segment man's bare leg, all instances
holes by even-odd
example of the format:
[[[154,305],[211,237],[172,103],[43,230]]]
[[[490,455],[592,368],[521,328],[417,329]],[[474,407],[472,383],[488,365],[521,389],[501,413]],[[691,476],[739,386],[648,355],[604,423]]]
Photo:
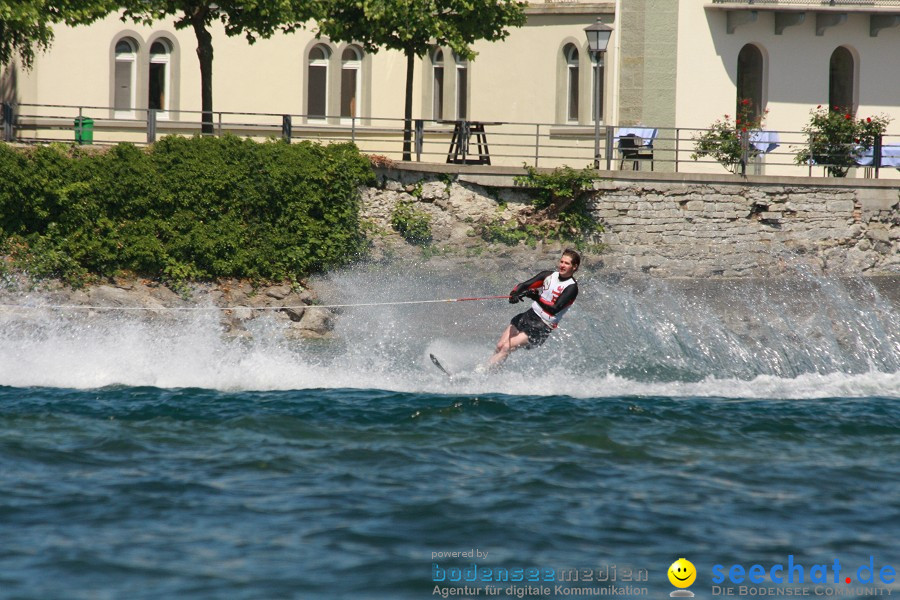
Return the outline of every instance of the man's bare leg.
[[[510,353],[520,347],[527,345],[529,341],[527,334],[518,330],[518,329],[510,323],[504,331],[497,343],[494,353],[488,362],[488,367],[492,369],[497,367],[504,362]]]

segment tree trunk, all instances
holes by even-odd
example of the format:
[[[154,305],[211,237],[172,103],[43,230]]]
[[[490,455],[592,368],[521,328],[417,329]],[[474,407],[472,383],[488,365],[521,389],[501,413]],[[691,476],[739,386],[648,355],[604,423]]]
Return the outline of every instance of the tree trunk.
[[[207,30],[206,21],[207,12],[205,9],[192,15],[191,22],[198,42],[197,53],[200,65],[201,83],[202,134],[214,134],[213,112],[212,77],[213,55],[212,34]]]
[[[412,116],[413,86],[415,54],[412,50],[406,50],[407,64],[406,82],[405,93],[404,129],[403,134],[403,150],[402,161],[411,161]]]

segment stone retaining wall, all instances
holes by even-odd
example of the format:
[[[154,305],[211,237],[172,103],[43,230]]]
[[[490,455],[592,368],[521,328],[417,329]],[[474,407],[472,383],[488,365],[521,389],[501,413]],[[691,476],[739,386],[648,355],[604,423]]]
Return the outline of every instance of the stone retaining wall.
[[[780,272],[787,261],[799,258],[826,272],[843,275],[900,273],[900,189],[806,187],[802,186],[697,184],[636,182],[626,184],[605,182],[600,186],[603,193],[596,201],[595,214],[609,226],[603,239],[610,249],[606,258],[610,265],[670,276],[761,276]]]
[[[588,257],[603,262],[607,268],[670,277],[764,277],[782,274],[789,265],[808,264],[818,271],[836,275],[900,275],[900,188],[874,180],[856,182],[819,178],[804,180],[764,177],[751,180],[712,176],[690,180],[683,175],[662,174],[651,176],[636,173],[626,178],[599,181],[593,211],[607,228],[601,239],[608,249],[599,257]],[[514,171],[475,174],[463,171],[436,173],[422,166],[380,169],[381,186],[363,191],[363,215],[390,231],[390,211],[397,201],[415,202],[433,217],[436,245],[471,254],[482,241],[472,237],[472,223],[502,215],[508,219],[526,206],[528,193],[511,185]]]

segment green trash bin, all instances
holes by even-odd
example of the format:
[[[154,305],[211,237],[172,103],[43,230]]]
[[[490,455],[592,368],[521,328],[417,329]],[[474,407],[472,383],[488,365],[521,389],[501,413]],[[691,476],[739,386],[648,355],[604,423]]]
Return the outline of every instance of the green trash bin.
[[[74,122],[75,130],[75,141],[79,144],[93,144],[93,130],[94,120],[87,117],[77,117]]]

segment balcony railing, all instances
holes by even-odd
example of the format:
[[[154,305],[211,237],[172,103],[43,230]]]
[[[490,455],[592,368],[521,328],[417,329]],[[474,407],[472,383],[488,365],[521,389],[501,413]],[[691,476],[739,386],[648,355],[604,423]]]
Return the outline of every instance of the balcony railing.
[[[366,154],[383,156],[388,161],[403,161],[402,143],[406,130],[411,143],[408,159],[415,162],[523,167],[593,166],[596,159],[602,170],[727,174],[728,168],[709,158],[693,159],[697,140],[707,129],[604,125],[600,129],[600,156],[594,157],[595,131],[592,124],[414,120],[408,124],[399,118],[359,118],[223,111],[212,113],[215,136],[230,134],[261,140],[277,138],[292,142],[310,140],[324,143],[353,142]],[[134,110],[128,118],[117,117],[110,107],[29,104],[3,105],[0,117],[3,141],[26,144],[62,143],[89,146],[107,146],[122,143],[146,145],[165,135],[201,135],[201,113],[197,111],[169,111],[163,120],[156,111]],[[744,144],[755,149],[745,154],[743,162],[730,168],[740,174],[809,177],[827,175],[827,162],[796,164],[796,154],[811,144],[804,131],[754,131]],[[851,168],[847,176],[900,179],[900,135],[884,135],[875,147],[865,152],[853,149],[859,156],[858,165]]]
[[[756,5],[790,5],[794,6],[799,5],[814,7],[900,7],[900,0],[712,0],[714,4],[733,4]]]

